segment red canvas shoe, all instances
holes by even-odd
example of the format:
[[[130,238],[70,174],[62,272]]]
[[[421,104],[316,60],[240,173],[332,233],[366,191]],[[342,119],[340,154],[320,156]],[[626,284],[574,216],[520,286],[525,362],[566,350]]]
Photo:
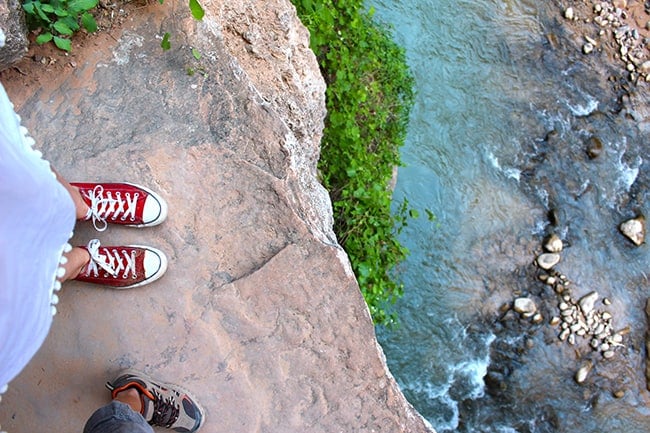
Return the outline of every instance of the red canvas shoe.
[[[140,227],[154,226],[164,221],[167,215],[167,204],[159,195],[144,187],[129,183],[70,183],[78,188],[85,202],[90,208],[86,220],[92,219],[95,228],[99,231],[104,231],[109,223]]]
[[[132,245],[128,246],[113,246],[101,247],[99,240],[93,239],[85,248],[92,257],[88,263],[74,280],[110,286],[119,289],[128,289],[148,284],[160,278],[165,272],[167,268],[167,260],[165,254],[153,247]]]

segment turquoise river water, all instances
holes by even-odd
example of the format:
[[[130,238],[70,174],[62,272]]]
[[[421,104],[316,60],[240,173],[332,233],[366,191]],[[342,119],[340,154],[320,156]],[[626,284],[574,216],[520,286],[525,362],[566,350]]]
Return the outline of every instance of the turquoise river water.
[[[549,45],[548,33],[563,34],[561,12],[550,4],[529,0],[372,0],[377,18],[392,25],[397,42],[404,46],[416,81],[417,95],[395,193],[396,202],[405,197],[422,213],[429,208],[438,218],[433,224],[422,217],[410,223],[400,238],[412,253],[397,271],[406,293],[396,306],[401,325],[395,329],[376,329],[390,368],[411,404],[440,432],[650,432],[649,398],[644,375],[645,299],[650,296],[646,274],[650,257],[647,246],[635,248],[617,232],[618,224],[638,211],[646,211],[647,179],[645,156],[638,143],[649,141],[616,112],[616,102],[606,99],[579,58]],[[547,320],[538,325],[512,318],[500,320],[500,307],[522,293],[542,300],[547,295],[536,277],[533,262],[545,234],[554,231],[566,242],[559,268],[575,285],[576,295],[594,290],[611,299],[615,326],[631,330],[615,359],[608,362],[559,342]],[[596,367],[585,384],[579,385],[572,379],[581,358],[594,357]],[[604,152],[596,161],[585,157],[584,144],[595,134],[604,143]],[[487,386],[485,377],[490,374],[500,382],[494,390]],[[554,314],[551,300],[543,311],[547,319]],[[552,211],[557,221],[548,221]]]

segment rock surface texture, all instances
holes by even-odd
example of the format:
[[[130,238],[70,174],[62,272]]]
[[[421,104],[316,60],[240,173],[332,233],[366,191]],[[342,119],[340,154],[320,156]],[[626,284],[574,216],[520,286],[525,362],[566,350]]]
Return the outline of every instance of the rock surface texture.
[[[22,2],[15,0],[0,0],[0,71],[9,67],[19,60],[26,54],[28,45],[27,32],[24,16],[22,12]]]
[[[136,243],[155,246],[167,252],[170,264],[166,276],[149,286],[122,292],[73,282],[64,286],[49,338],[27,368],[12,382],[0,405],[0,424],[10,433],[45,431],[81,431],[88,416],[110,398],[102,384],[122,368],[132,367],[189,388],[206,409],[205,432],[424,432],[434,431],[404,398],[385,364],[368,312],[346,257],[331,230],[331,205],[315,174],[324,115],[324,86],[306,33],[289,2],[279,0],[250,2],[202,1],[207,13],[202,23],[191,20],[183,4],[153,4],[121,13],[121,21],[75,43],[69,57],[48,47],[33,48],[18,70],[0,74],[0,78],[46,158],[69,180],[133,181],[159,191],[169,202],[169,217],[163,225],[147,229],[114,227],[97,234],[89,223],[78,223],[72,243],[83,245],[96,236],[105,244]],[[163,53],[159,45],[163,32],[172,33],[172,50]],[[202,54],[198,61],[191,53],[192,47]]]

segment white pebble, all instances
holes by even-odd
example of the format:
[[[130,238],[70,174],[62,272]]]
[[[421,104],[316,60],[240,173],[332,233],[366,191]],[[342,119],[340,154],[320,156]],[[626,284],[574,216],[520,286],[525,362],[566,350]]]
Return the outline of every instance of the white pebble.
[[[565,329],[559,334],[559,338],[561,341],[565,341],[569,335],[570,334],[570,330],[569,329]]]
[[[594,364],[590,361],[585,361],[587,362],[584,362],[576,373],[575,377],[575,381],[578,383],[583,383],[592,369]]]
[[[575,16],[574,15],[574,11],[572,7],[569,7],[565,9],[564,13],[564,17],[569,20],[573,20]]]
[[[604,344],[600,345],[600,348],[598,349],[604,352],[609,350],[610,349],[610,345],[607,343],[603,343]]]

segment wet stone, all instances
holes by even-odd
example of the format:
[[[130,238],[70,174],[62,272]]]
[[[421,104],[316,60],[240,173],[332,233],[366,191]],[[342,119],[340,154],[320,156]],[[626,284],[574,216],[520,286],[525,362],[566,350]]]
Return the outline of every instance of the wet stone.
[[[575,13],[573,8],[571,7],[569,7],[565,9],[564,13],[564,17],[569,20],[573,20],[575,17]]]
[[[603,146],[602,142],[599,138],[594,136],[590,138],[587,142],[586,149],[587,154],[590,159],[596,159],[602,154],[603,150]]]
[[[619,228],[622,234],[632,241],[635,245],[639,246],[644,242],[646,229],[645,219],[642,215],[635,218],[626,221],[621,224]]]
[[[585,316],[592,312],[594,308],[595,303],[598,298],[598,292],[593,291],[588,294],[582,297],[579,302],[580,307],[582,311]]]
[[[586,362],[582,363],[575,375],[575,381],[579,384],[583,383],[586,379],[591,371],[593,367],[593,363],[590,361],[584,361]]]
[[[536,313],[537,307],[534,301],[529,298],[522,297],[515,299],[513,308],[516,312],[521,314],[526,317],[530,317]]]
[[[552,253],[560,253],[563,248],[563,243],[561,239],[556,234],[552,234],[545,240],[544,248],[547,252]]]
[[[560,255],[556,253],[543,253],[537,257],[536,262],[539,267],[543,269],[548,270],[554,267],[560,260]]]

